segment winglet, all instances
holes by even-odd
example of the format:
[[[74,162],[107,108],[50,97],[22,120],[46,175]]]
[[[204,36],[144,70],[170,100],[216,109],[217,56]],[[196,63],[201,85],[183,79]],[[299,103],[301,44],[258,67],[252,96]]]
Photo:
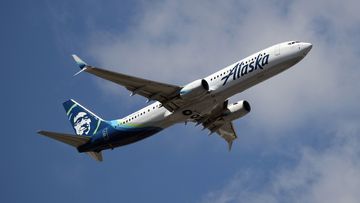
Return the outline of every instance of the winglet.
[[[74,76],[78,75],[79,74],[87,69],[87,64],[81,59],[76,55],[74,53],[72,56],[75,61],[78,65],[81,70],[74,74]]]
[[[75,61],[78,65],[80,69],[84,69],[87,65],[84,61],[77,56],[78,55],[73,54],[72,56]]]

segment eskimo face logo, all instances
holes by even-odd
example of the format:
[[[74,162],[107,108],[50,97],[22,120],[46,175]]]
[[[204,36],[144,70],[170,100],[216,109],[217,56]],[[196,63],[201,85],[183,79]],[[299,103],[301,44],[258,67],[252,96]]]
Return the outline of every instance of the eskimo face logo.
[[[73,125],[76,132],[76,134],[81,135],[88,135],[88,134],[90,131],[91,127],[90,122],[91,124],[91,120],[87,113],[83,112],[79,112],[75,117],[74,115],[73,121]]]

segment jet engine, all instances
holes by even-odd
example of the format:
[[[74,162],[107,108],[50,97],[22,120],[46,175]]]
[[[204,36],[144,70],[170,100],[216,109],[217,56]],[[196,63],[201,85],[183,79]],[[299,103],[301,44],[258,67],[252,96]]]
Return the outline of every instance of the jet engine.
[[[228,105],[226,110],[224,111],[223,115],[223,119],[227,121],[231,121],[239,118],[244,116],[250,112],[251,110],[250,104],[245,100],[241,100],[241,101],[236,102]]]
[[[181,98],[186,99],[190,99],[199,97],[204,95],[208,92],[209,88],[209,86],[208,82],[204,79],[199,79],[186,85],[181,89],[180,94]]]

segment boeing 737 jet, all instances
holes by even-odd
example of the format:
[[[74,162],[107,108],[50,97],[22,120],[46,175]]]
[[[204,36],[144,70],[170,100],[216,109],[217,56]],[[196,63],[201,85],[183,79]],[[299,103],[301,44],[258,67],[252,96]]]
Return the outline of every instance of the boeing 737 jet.
[[[70,145],[77,148],[78,152],[85,152],[98,161],[102,161],[102,151],[136,142],[153,135],[166,128],[178,123],[194,122],[198,125],[202,125],[204,129],[208,129],[210,134],[216,133],[226,141],[230,150],[233,142],[237,137],[232,121],[244,116],[250,112],[250,105],[245,99],[234,103],[229,103],[228,99],[232,96],[241,92],[293,66],[305,57],[312,48],[312,44],[298,41],[290,41],[288,42],[280,43],[255,53],[220,70],[210,75],[181,86],[153,81],[123,74],[88,65],[76,55],[72,56],[80,68],[79,73],[86,72],[123,86],[130,91],[132,95],[140,95],[147,98],[147,102],[153,101],[151,104],[123,118],[114,120],[105,120],[96,115],[75,101],[71,99],[63,103],[68,118],[74,129],[75,134],[68,134],[46,131],[39,131],[38,133]]]

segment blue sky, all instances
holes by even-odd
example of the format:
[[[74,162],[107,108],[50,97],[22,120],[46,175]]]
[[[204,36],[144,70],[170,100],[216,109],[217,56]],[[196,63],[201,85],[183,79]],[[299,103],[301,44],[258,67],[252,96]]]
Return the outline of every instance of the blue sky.
[[[32,2],[20,1],[1,1],[0,6],[0,20],[3,28],[0,33],[0,53],[2,60],[1,88],[3,108],[1,122],[4,129],[1,151],[3,158],[0,168],[0,202],[9,202],[187,202],[359,202],[360,173],[359,128],[360,114],[358,101],[360,97],[359,64],[360,19],[357,9],[360,4],[356,1],[285,1],[281,0],[261,1],[172,1],[168,0],[148,2],[140,1],[64,1],[58,2],[41,0]],[[234,123],[240,138],[234,143],[232,153],[227,152],[226,143],[215,135],[210,137],[200,128],[179,124],[143,141],[104,153],[104,162],[98,163],[70,147],[38,135],[35,131],[42,129],[72,133],[61,103],[69,98],[73,98],[105,119],[120,118],[146,105],[145,99],[138,96],[130,97],[126,89],[86,74],[74,75],[78,70],[70,55],[76,53],[89,63],[124,73],[180,85],[205,76],[254,52],[276,43],[296,39],[313,43],[315,47],[306,58],[292,69],[234,97],[231,101],[247,99],[252,106],[252,113]]]

